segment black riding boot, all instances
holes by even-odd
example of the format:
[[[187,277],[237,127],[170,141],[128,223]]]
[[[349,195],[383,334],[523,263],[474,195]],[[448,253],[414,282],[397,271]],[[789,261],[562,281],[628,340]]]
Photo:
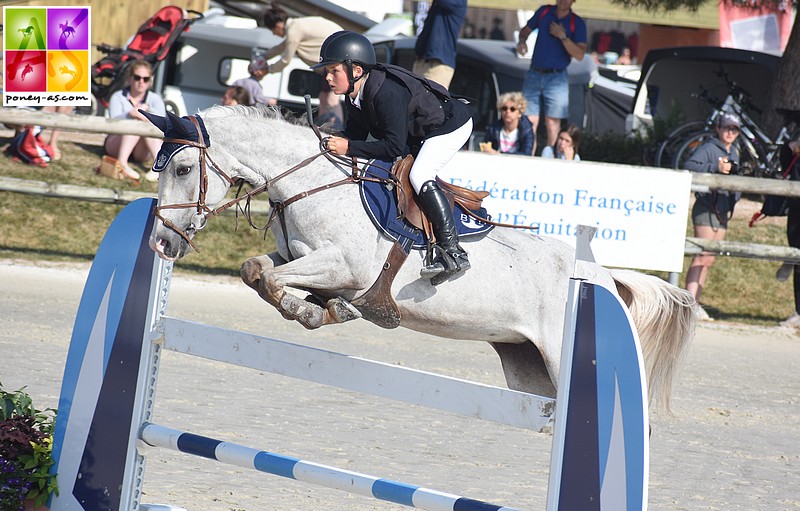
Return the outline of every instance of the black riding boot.
[[[432,263],[422,269],[420,275],[424,278],[430,278],[433,286],[443,282],[453,275],[465,271],[471,267],[467,254],[460,246],[451,208],[444,194],[435,181],[428,181],[423,184],[418,195],[419,203],[427,217],[431,222],[436,241],[435,249],[438,254]]]

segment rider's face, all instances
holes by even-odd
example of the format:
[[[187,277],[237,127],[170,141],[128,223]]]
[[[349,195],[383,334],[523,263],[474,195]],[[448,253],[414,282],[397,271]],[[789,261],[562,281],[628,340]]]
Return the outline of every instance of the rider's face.
[[[338,95],[346,94],[350,87],[347,71],[344,63],[337,63],[339,64],[330,65],[325,67],[325,78],[333,92]],[[361,67],[353,65],[353,69],[354,75],[360,75]]]

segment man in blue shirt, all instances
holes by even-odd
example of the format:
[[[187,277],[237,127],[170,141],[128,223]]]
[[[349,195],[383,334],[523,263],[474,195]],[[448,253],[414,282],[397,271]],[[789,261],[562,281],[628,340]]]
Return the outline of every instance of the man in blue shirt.
[[[561,127],[561,120],[568,117],[569,109],[569,82],[566,70],[572,58],[582,60],[587,48],[587,32],[584,20],[572,12],[571,7],[575,0],[557,0],[557,5],[546,5],[539,8],[520,31],[517,51],[524,56],[528,50],[526,42],[528,37],[534,30],[538,31],[530,68],[526,75],[523,86],[523,93],[528,103],[526,113],[536,132],[542,109],[544,109],[548,146],[554,146]]]
[[[467,8],[467,0],[434,0],[426,17],[423,28],[416,42],[415,51],[417,58],[412,69],[414,73],[436,82],[447,89],[453,76],[456,62],[456,44],[458,36],[465,19]]]

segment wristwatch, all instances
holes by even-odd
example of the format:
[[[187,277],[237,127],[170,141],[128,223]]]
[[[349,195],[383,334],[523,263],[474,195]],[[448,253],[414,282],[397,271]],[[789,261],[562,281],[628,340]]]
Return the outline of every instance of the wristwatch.
[[[561,41],[565,41],[567,39],[567,35],[565,33],[560,39]]]

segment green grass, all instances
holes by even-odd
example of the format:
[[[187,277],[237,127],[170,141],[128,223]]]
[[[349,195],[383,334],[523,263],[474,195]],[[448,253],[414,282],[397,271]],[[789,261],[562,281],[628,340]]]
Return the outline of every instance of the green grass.
[[[122,207],[118,206],[26,195],[0,191],[0,216],[4,225],[0,231],[0,258],[32,260],[85,262],[91,261],[107,227]],[[791,278],[786,282],[777,282],[773,276],[780,263],[766,261],[719,256],[712,269],[701,301],[712,316],[720,320],[761,325],[773,325],[791,314],[793,307]],[[222,216],[213,219],[196,239],[202,253],[192,253],[175,265],[176,272],[237,276],[241,264],[246,258],[274,251],[274,241],[270,233],[265,240],[262,232],[253,229],[242,220],[237,231],[233,216]],[[84,139],[76,134],[66,134],[60,145],[64,158],[45,169],[21,164],[0,155],[0,174],[11,177],[106,188],[127,189],[156,193],[156,183],[143,182],[138,188],[126,181],[115,181],[94,174],[93,169],[100,161],[101,149],[96,136],[93,143],[66,141]],[[742,201],[731,224],[727,239],[773,245],[785,245],[785,218],[765,220],[752,229],[747,226],[753,205]],[[0,132],[0,148],[9,143],[8,132]],[[685,271],[691,259],[686,257],[680,283],[684,285]],[[691,236],[691,221],[687,231]]]
[[[0,216],[4,225],[0,232],[0,258],[57,261],[91,261],[108,226],[123,206],[69,200],[0,191]],[[196,241],[202,252],[193,252],[176,265],[175,270],[196,273],[237,276],[242,260],[274,250],[274,241],[270,234],[264,239],[263,232],[252,229],[242,218],[236,229],[236,219],[229,215],[222,215],[209,222]],[[93,170],[99,163],[102,152],[99,142],[85,143],[62,141],[59,145],[63,155],[62,160],[50,163],[46,169],[15,162],[4,156],[0,156],[0,175],[17,178],[104,188],[156,193],[158,184],[144,181],[138,187],[127,181],[118,181],[94,174]],[[10,138],[0,135],[0,147],[5,147]],[[73,140],[80,136],[65,134],[61,138]],[[137,170],[144,171],[141,165]],[[265,218],[256,221],[266,222]]]

